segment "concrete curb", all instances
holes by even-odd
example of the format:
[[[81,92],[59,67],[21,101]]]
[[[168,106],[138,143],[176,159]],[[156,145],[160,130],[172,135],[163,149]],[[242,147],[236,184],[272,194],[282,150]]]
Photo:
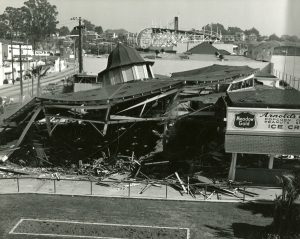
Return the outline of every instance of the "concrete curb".
[[[141,197],[127,197],[121,196],[103,195],[99,195],[81,194],[83,195],[76,194],[50,193],[44,193],[24,192],[19,192],[14,193],[0,193],[0,195],[12,195],[23,194],[44,195],[61,196],[82,197],[109,198],[128,199],[143,200],[147,200],[168,201],[173,201],[194,202],[201,202],[222,203],[246,203],[267,204],[273,204],[275,200],[260,199],[256,199],[250,200],[246,199],[244,202],[241,198],[241,200],[221,200],[223,199],[218,200],[214,200],[194,199],[185,199],[165,198],[161,198]]]

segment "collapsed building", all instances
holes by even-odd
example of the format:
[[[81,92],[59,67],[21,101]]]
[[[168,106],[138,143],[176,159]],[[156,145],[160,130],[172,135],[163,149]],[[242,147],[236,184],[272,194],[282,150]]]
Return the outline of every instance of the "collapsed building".
[[[231,94],[238,92],[254,92],[262,85],[272,91],[276,85],[267,85],[270,79],[258,69],[254,69],[247,66],[234,66],[214,65],[189,71],[173,73],[171,77],[155,77],[151,66],[155,63],[146,61],[132,48],[119,44],[109,56],[107,68],[98,74],[97,81],[101,82],[102,87],[81,91],[63,94],[47,95],[36,97],[10,114],[4,121],[1,137],[2,144],[8,143],[11,147],[3,148],[2,153],[5,159],[21,165],[44,166],[56,166],[74,168],[81,164],[98,164],[91,173],[98,175],[102,172],[106,174],[126,169],[136,176],[140,172],[142,164],[150,166],[143,169],[143,173],[157,177],[163,177],[171,173],[190,174],[201,171],[204,176],[227,179],[227,175],[230,169],[230,179],[234,179],[231,171],[236,167],[233,161],[230,168],[231,151],[227,150],[225,133],[227,125],[225,119]],[[109,168],[102,166],[106,163],[113,165]]]

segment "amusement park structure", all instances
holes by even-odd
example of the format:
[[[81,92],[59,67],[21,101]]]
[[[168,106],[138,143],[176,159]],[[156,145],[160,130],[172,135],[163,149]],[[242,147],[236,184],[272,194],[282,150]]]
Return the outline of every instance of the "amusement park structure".
[[[214,32],[212,28],[208,29],[198,30],[179,30],[178,23],[178,17],[174,17],[174,29],[170,28],[152,27],[143,29],[138,35],[137,40],[138,46],[143,49],[166,49],[171,50],[179,44],[183,44],[196,43],[198,44],[202,42],[217,42],[221,40],[222,37],[218,30]]]

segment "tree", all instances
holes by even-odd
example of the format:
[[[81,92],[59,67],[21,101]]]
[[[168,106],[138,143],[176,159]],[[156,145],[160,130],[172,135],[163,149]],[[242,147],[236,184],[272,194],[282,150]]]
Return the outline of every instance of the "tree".
[[[258,30],[256,28],[252,27],[251,29],[247,30],[246,30],[243,32],[247,35],[254,34],[257,36],[260,36],[260,34]]]
[[[95,27],[96,26],[89,21],[85,19],[83,19],[83,25],[84,25],[86,30],[89,31],[94,31]]]
[[[41,78],[47,74],[47,72],[50,68],[50,66],[48,65],[38,65],[34,67],[33,67],[31,71],[32,77],[33,80],[33,76],[37,78],[37,96],[40,96],[41,85],[40,82]]]
[[[33,41],[39,41],[56,32],[56,25],[58,24],[57,17],[58,13],[55,5],[51,5],[47,0],[29,0],[24,2],[25,8],[24,6],[23,10],[26,14],[26,20],[28,24],[27,31],[28,36],[30,36]]]
[[[0,17],[1,27],[2,30],[4,30],[3,35],[12,37],[13,36],[17,36],[18,38],[22,38],[24,34],[26,26],[25,25],[26,21],[25,20],[25,15],[22,8],[7,7],[4,12]]]
[[[235,33],[239,32],[243,32],[243,30],[238,27],[228,27],[227,32],[229,35],[235,35]]]
[[[289,37],[289,41],[294,42],[298,42],[299,40],[299,38],[295,35]]]
[[[61,36],[65,36],[70,34],[70,31],[68,27],[66,26],[62,26],[58,31],[59,35]]]
[[[272,41],[280,41],[281,39],[275,34],[273,34],[269,36],[269,40]]]
[[[94,29],[96,33],[100,35],[101,34],[103,33],[103,30],[101,26],[96,26]]]
[[[8,24],[6,24],[0,20],[0,38],[9,38],[10,36],[10,28],[6,25]],[[1,19],[1,15],[0,17]]]
[[[210,31],[212,29],[213,32],[217,32],[218,30],[218,34],[220,31],[222,35],[226,35],[227,33],[227,31],[223,25],[219,23],[211,23],[213,24],[208,24],[203,27],[202,26],[202,30]]]
[[[282,41],[288,41],[295,42],[299,41],[299,38],[298,37],[294,35],[295,36],[286,35],[282,35],[281,38]]]
[[[273,229],[276,234],[281,236],[286,235],[290,235],[295,234],[299,235],[300,231],[299,225],[300,221],[300,208],[296,205],[296,200],[299,199],[300,193],[300,172],[298,171],[288,175],[287,174],[277,177],[278,178],[282,188],[282,193],[280,196],[276,196],[275,203],[275,209],[273,219]]]

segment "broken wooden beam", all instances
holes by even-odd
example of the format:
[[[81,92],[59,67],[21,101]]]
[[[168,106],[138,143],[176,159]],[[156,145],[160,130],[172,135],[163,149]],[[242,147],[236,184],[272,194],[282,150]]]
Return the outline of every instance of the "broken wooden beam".
[[[187,193],[187,191],[186,187],[185,187],[183,182],[179,176],[177,172],[175,172],[175,174],[184,192]]]

